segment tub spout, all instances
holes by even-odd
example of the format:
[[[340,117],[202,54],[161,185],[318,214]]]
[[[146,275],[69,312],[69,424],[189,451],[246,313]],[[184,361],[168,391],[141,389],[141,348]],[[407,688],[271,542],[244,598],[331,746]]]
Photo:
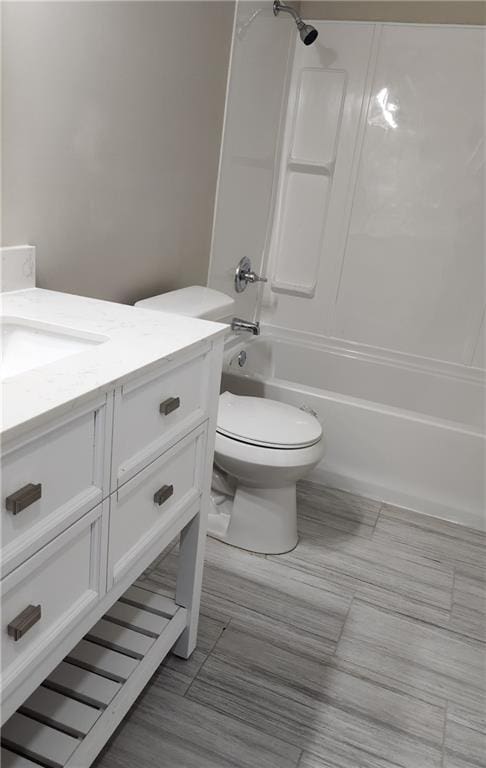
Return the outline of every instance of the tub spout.
[[[254,335],[260,335],[260,324],[258,321],[256,322],[247,321],[240,318],[234,317],[231,323],[231,329],[234,331],[246,331],[251,333]]]

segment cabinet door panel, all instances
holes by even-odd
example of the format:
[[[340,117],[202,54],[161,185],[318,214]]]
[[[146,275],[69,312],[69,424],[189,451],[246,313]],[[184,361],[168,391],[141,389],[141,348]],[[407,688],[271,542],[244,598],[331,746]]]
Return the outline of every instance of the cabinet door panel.
[[[179,442],[123,486],[111,497],[109,540],[108,586],[119,579],[132,566],[143,551],[161,536],[187,506],[191,504],[199,497],[201,490],[201,479],[206,431],[204,424]]]

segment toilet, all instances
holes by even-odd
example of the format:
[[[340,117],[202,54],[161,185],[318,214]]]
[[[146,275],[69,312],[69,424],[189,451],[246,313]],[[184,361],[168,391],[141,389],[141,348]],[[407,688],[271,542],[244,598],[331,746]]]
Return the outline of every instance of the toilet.
[[[280,554],[291,550],[297,545],[296,483],[318,464],[324,454],[324,438],[321,424],[313,414],[290,405],[265,398],[242,396],[223,391],[219,401],[215,447],[212,498],[208,524],[208,534],[236,547],[264,554]],[[230,320],[235,301],[221,292],[201,286],[192,286],[136,302],[137,307],[224,322]]]

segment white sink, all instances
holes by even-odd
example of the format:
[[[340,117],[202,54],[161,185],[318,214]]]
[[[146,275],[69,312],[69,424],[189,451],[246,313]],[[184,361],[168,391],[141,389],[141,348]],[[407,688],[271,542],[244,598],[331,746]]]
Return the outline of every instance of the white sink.
[[[84,351],[91,347],[108,341],[108,337],[61,326],[33,321],[15,317],[3,317],[1,321],[2,337],[1,378],[6,379],[32,369],[41,367],[56,360]]]

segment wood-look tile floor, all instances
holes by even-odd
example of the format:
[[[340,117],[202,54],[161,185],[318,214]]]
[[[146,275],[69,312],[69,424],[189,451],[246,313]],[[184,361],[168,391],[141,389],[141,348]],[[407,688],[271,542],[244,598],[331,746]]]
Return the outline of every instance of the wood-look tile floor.
[[[97,763],[97,768],[302,768],[473,768],[486,765],[486,534],[306,482],[299,487],[299,545],[288,555],[266,557],[253,555],[208,539],[198,647],[188,662],[169,656],[152,680]],[[144,586],[160,592],[173,587],[177,556],[175,550],[152,567],[143,578]]]

